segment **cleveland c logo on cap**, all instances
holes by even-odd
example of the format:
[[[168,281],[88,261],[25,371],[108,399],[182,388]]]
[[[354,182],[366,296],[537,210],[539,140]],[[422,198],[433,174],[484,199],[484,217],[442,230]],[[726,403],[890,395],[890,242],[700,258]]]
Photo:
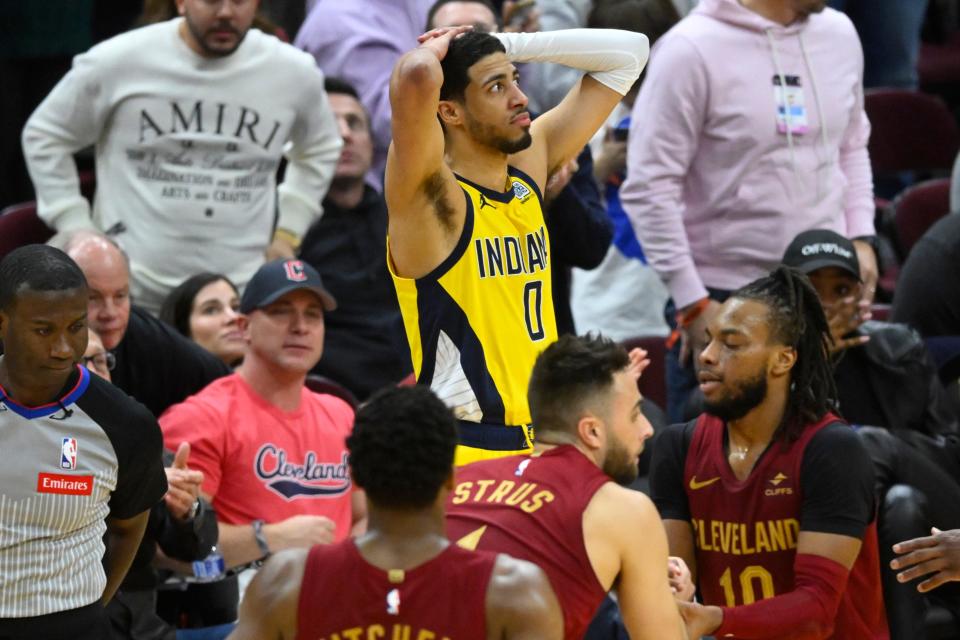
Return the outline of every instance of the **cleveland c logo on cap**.
[[[303,262],[299,260],[292,260],[284,263],[284,268],[287,280],[297,282],[304,282],[307,278],[305,271]]]

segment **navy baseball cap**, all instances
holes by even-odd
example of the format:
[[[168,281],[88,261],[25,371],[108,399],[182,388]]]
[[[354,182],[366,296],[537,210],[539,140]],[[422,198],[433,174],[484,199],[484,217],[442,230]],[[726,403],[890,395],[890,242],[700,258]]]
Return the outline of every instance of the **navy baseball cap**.
[[[261,266],[247,285],[241,298],[240,312],[246,314],[274,302],[288,293],[296,290],[305,289],[312,291],[320,298],[325,311],[332,311],[338,306],[334,298],[324,287],[319,273],[310,265],[300,259],[277,259]]]
[[[821,229],[816,229],[803,232],[796,236],[787,249],[782,260],[783,264],[797,269],[806,274],[825,267],[837,267],[847,272],[859,281],[860,277],[860,268],[855,248],[852,241],[833,231]]]

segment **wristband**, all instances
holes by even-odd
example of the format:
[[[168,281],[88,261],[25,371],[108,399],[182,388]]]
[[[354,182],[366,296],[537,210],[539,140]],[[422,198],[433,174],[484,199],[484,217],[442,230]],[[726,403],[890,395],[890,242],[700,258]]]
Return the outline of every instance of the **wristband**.
[[[252,524],[255,540],[258,547],[262,554],[261,559],[271,555],[271,551],[267,542],[263,529],[264,522],[261,518],[253,521]]]

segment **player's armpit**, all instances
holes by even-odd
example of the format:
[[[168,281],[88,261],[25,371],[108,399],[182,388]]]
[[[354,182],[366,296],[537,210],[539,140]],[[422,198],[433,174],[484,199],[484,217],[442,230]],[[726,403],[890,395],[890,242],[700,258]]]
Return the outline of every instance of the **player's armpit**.
[[[486,599],[487,639],[492,640],[561,640],[563,636],[563,617],[559,603],[544,572],[532,563],[515,559],[504,554],[499,554],[487,590]]]
[[[641,493],[611,484],[604,487],[616,500],[610,500],[603,519],[610,532],[610,542],[620,553],[620,566],[615,585],[622,617],[630,637],[635,640],[679,640],[686,637],[684,626],[668,580],[668,550],[667,539],[658,512],[648,497]],[[586,521],[584,525],[585,535],[590,530]],[[644,532],[639,538],[637,532]]]
[[[229,635],[229,640],[294,640],[297,632],[299,595],[308,553],[308,549],[292,549],[279,552],[271,557],[258,572],[246,590],[240,609],[238,627]]]
[[[454,175],[444,160],[445,142],[438,116],[439,95],[443,79],[440,63],[433,52],[422,47],[405,54],[398,62],[393,72],[390,91],[393,139],[388,151],[384,193],[388,209],[388,233],[392,265],[398,276],[409,278],[422,277],[434,269],[449,255],[459,238],[466,213],[466,204]]]

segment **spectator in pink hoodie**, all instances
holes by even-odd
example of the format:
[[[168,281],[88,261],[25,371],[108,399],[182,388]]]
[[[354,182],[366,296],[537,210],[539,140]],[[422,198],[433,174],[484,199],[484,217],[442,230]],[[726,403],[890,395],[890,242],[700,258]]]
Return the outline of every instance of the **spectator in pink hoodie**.
[[[627,180],[621,190],[621,199],[649,261],[669,288],[678,326],[680,364],[703,345],[705,327],[728,292],[764,274],[776,265],[792,238],[804,230],[825,227],[855,240],[867,297],[871,298],[877,277],[876,258],[871,245],[874,232],[873,184],[867,149],[870,127],[863,109],[863,56],[855,28],[844,14],[825,7],[827,0],[701,0],[697,8],[658,42],[634,109],[629,139]],[[692,372],[678,364],[678,358],[668,358],[669,414],[679,420],[687,392],[695,383]]]

